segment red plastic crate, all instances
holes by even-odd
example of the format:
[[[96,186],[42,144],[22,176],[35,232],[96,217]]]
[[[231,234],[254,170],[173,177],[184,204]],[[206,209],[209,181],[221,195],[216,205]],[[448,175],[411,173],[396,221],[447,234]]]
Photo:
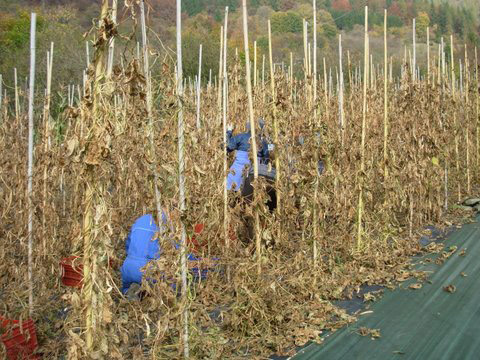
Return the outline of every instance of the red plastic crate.
[[[64,259],[60,262],[62,269],[62,284],[66,286],[81,288],[83,285],[83,266],[80,260],[77,256],[71,256]]]
[[[60,263],[62,270],[62,283],[63,285],[77,288],[81,288],[83,285],[83,265],[80,258],[76,256],[71,256],[63,259]],[[113,259],[109,259],[109,265],[111,268],[115,268],[116,264]]]
[[[194,234],[191,238],[187,239],[187,244],[190,248],[190,249],[194,254],[198,254],[201,250],[206,244],[206,242],[200,242],[196,239],[195,235],[199,235],[203,232],[204,228],[204,224],[196,224],[194,227]]]
[[[40,355],[34,354],[35,351],[38,345],[35,326],[33,320],[29,319],[21,323],[17,320],[11,320],[1,317],[0,318],[0,327],[2,331],[1,339],[6,349],[7,359],[10,360],[22,360],[41,359]]]

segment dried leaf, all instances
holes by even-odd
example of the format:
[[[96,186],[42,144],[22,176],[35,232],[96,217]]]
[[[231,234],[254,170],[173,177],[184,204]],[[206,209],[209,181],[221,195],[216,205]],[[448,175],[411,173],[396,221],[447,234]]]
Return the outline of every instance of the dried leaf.
[[[413,283],[415,284],[411,284],[409,287],[410,289],[414,289],[414,290],[422,288],[422,284],[420,283]]]
[[[445,287],[444,286],[443,290],[450,293],[454,293],[456,291],[456,287],[453,285],[449,285]]]

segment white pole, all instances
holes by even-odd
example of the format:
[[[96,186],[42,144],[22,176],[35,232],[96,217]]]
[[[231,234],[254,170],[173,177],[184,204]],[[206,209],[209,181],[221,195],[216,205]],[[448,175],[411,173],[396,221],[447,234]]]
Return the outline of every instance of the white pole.
[[[254,89],[256,88],[257,84],[257,42],[255,39],[254,44]]]
[[[246,77],[246,81],[248,101],[248,108],[251,136],[250,135],[251,143],[251,157],[253,158],[254,178],[255,184],[258,178],[258,167],[257,150],[255,126],[254,115],[252,92],[249,49],[248,32],[248,17],[247,13],[246,0],[242,0],[243,26],[245,55]],[[262,259],[261,252],[261,241],[260,234],[259,215],[258,210],[254,210],[255,222],[256,246],[257,266],[258,274],[261,274],[261,263]],[[256,199],[255,193],[254,196]]]
[[[413,39],[413,55],[412,72],[412,76],[413,82],[416,82],[416,20],[414,17],[413,22],[413,35],[412,33]]]
[[[197,79],[197,111],[196,118],[197,128],[198,130],[201,126],[200,121],[200,111],[201,91],[201,76],[202,68],[201,70],[202,64],[202,44],[200,44],[199,51],[199,65]]]
[[[3,97],[2,99],[3,93],[3,88],[2,90],[3,83],[2,74],[0,74],[0,123],[2,119],[2,111]]]
[[[265,83],[265,56],[263,53],[262,60],[262,87],[264,91]]]
[[[14,68],[14,78],[15,96],[15,116],[18,124],[19,118],[20,113],[19,100],[18,83],[17,70],[18,69]],[[23,128],[22,125],[21,128]]]
[[[114,53],[115,37],[111,37],[109,47],[108,54],[107,75],[106,74],[107,78],[110,78],[112,72],[113,66],[114,57]],[[112,20],[114,25],[116,25],[117,7],[118,0],[112,0]]]
[[[27,179],[28,219],[28,262],[29,304],[29,311],[31,317],[33,314],[33,264],[33,215],[34,211],[33,204],[33,142],[34,130],[33,117],[34,115],[33,110],[35,70],[35,45],[36,23],[36,14],[32,12],[31,17],[30,44],[30,69],[29,108],[28,117],[29,121],[28,144],[28,162]]]
[[[89,48],[89,44],[87,40],[85,44],[86,46],[86,60],[87,68],[89,68],[90,64],[90,59]]]
[[[343,142],[344,120],[344,114],[343,97],[344,93],[343,89],[344,85],[343,66],[342,62],[342,41],[341,34],[339,34],[339,93],[338,97],[339,101],[339,119],[340,125],[342,132],[342,144]]]
[[[183,78],[182,57],[181,20],[181,0],[176,0],[176,23],[177,67],[177,84],[178,106],[178,147],[179,169],[179,208],[182,216],[186,208],[185,199],[185,179],[184,170],[185,166],[184,149],[184,134],[183,111],[182,99],[183,95],[182,76]],[[189,358],[189,346],[188,309],[186,305],[187,297],[187,271],[186,248],[186,231],[184,223],[181,216],[181,264],[181,273],[182,281],[181,294],[184,302],[183,317],[183,334],[184,356],[185,360]]]
[[[223,54],[223,58],[221,62],[223,66],[222,72],[223,76],[223,93],[222,98],[223,102],[222,107],[223,143],[224,143],[223,156],[224,182],[224,231],[225,245],[228,251],[230,244],[228,233],[229,220],[228,207],[227,171],[228,169],[227,146],[227,111],[228,85],[227,62],[227,51],[228,15],[229,8],[225,7],[225,12],[223,40],[222,42],[223,46],[221,53]],[[228,269],[227,274],[228,280],[230,276],[229,270]]]
[[[316,8],[316,0],[313,0],[313,96],[314,116],[314,120],[316,123],[317,115],[317,109],[316,105],[317,95],[317,37]],[[316,257],[316,252],[315,254],[315,259]],[[315,243],[316,245],[316,240]]]
[[[427,28],[427,83],[429,86],[430,82],[430,31],[428,26]]]
[[[149,126],[149,135],[150,143],[152,154],[154,153],[154,127],[152,113],[152,102],[151,79],[151,74],[149,68],[149,62],[148,49],[146,29],[146,25],[144,5],[144,1],[142,0],[140,4],[141,18],[142,37],[144,68],[144,75],[146,80],[147,92],[147,114]],[[154,164],[153,163],[154,186],[155,197],[157,214],[158,221],[161,222],[162,217],[162,213],[160,197],[160,192],[158,188],[158,175]]]

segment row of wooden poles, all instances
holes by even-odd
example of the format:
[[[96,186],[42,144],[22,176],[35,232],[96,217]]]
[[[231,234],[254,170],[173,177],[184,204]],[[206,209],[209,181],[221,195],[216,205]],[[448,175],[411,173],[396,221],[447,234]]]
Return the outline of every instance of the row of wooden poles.
[[[423,81],[434,87],[448,88],[453,96],[469,101],[469,84],[473,81],[478,85],[478,61],[476,48],[474,61],[475,71],[472,79],[466,45],[464,62],[459,61],[460,78],[456,79],[453,36],[450,37],[450,70],[446,57],[444,40],[439,44],[437,58],[432,60],[430,52],[430,35],[427,27],[427,69],[424,77],[417,65],[415,19],[412,35],[413,51],[407,56],[406,48],[400,77],[408,76],[413,84]],[[387,155],[389,126],[388,121],[388,88],[394,81],[392,73],[393,58],[388,56],[387,35],[387,10],[384,14],[384,60],[383,69],[376,69],[369,49],[368,18],[368,8],[365,6],[365,25],[363,71],[356,67],[352,70],[349,51],[347,52],[350,92],[362,86],[363,95],[360,169],[365,171],[365,148],[368,90],[376,91],[378,80],[383,72],[384,110],[384,177],[388,177]],[[337,70],[337,84],[334,92],[331,69],[328,77],[325,57],[323,61],[323,80],[317,72],[317,41],[316,0],[313,0],[313,52],[308,41],[307,21],[303,26],[304,58],[303,62],[305,93],[313,111],[314,121],[318,121],[320,108],[318,92],[323,87],[325,102],[325,111],[328,112],[328,102],[335,92],[338,98],[339,112],[339,126],[343,135],[346,124],[344,105],[344,93],[343,52],[341,34],[339,38],[339,62]],[[29,95],[28,100],[28,160],[27,181],[28,217],[28,277],[30,314],[33,314],[33,276],[32,272],[33,230],[33,207],[32,194],[34,130],[35,46],[36,14],[31,15]],[[182,102],[186,81],[183,77],[181,43],[181,0],[177,0],[177,50],[176,83],[178,114],[178,162],[179,210],[185,212],[185,184],[184,125]],[[220,33],[220,49],[218,78],[213,86],[210,70],[207,92],[215,85],[218,94],[218,120],[222,122],[225,143],[228,114],[227,102],[229,81],[227,62],[228,6]],[[250,59],[246,0],[242,0],[245,65],[245,81],[248,99],[248,117],[252,133],[251,141],[252,154],[257,154],[255,114],[253,105],[251,64],[253,65],[253,88],[259,87],[257,67],[257,47],[254,41],[254,60],[252,64]],[[140,4],[141,16],[143,69],[147,86],[147,113],[149,129],[150,152],[154,153],[154,130],[152,112],[152,80],[149,61],[149,49],[144,5],[143,0]],[[101,91],[99,85],[103,76],[111,76],[114,59],[114,38],[103,48],[97,48],[93,65],[95,70],[94,93],[94,109],[98,109],[96,99]],[[52,42],[47,55],[47,78],[43,112],[45,151],[50,147],[50,110],[54,46]],[[268,46],[270,90],[274,143],[278,143],[279,130],[277,123],[275,68],[272,55],[271,24],[268,20]],[[201,112],[202,44],[199,49],[198,74],[193,86],[189,80],[190,96],[195,96],[196,108],[196,123],[198,128],[202,127]],[[226,147],[224,147],[223,165],[224,175],[224,236],[227,249],[230,245],[228,235],[229,221],[228,195],[226,178],[228,170]],[[187,295],[186,230],[182,221],[181,228],[182,297],[186,300]],[[360,182],[357,221],[357,248],[361,250],[363,233],[362,220],[364,205],[364,190]],[[84,246],[88,249],[91,236],[93,203],[87,201],[84,223]],[[93,347],[95,336],[93,325],[93,311],[87,311],[85,343],[90,351]],[[290,83],[290,92],[293,100],[298,92],[293,73],[293,56],[290,52],[290,66],[285,70],[284,66],[279,67]],[[258,272],[261,273],[261,243],[259,213],[254,213]],[[73,107],[75,90],[79,100],[85,95],[86,75],[83,71],[83,92],[79,86],[68,86],[68,105]],[[107,0],[102,1],[101,22],[110,15],[115,24],[118,0],[114,0],[111,9]],[[185,359],[189,357],[188,339],[189,323],[187,306],[183,312],[183,342]],[[22,115],[16,68],[14,74],[15,105],[14,110],[17,122]],[[161,202],[156,169],[152,165],[156,206],[159,220],[161,217]],[[2,88],[2,76],[0,76],[0,117],[7,113],[7,91]],[[84,257],[84,276],[87,280],[91,276],[92,267],[86,250]],[[281,160],[279,156],[275,157],[276,181],[281,179]],[[253,155],[254,181],[258,181],[258,169],[257,156]],[[265,55],[262,62],[262,89],[265,96]],[[317,244],[314,240],[313,249],[314,264],[318,262]],[[279,195],[276,213],[280,217],[282,206],[282,199]],[[477,91],[476,97],[477,121],[479,114],[479,96]],[[91,67],[88,42],[87,44],[87,65]],[[46,181],[43,182],[44,206],[46,201]],[[471,186],[469,172],[467,168],[468,192]],[[318,180],[313,197],[318,197]],[[86,198],[92,198],[87,186]],[[46,167],[42,177],[47,178]]]

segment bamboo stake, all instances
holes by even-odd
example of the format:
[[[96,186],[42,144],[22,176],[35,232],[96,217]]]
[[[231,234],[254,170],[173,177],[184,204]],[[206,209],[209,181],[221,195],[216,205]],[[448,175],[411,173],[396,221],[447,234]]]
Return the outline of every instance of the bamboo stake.
[[[289,81],[290,89],[290,100],[293,100],[293,55],[291,51],[290,53],[290,77]]]
[[[312,43],[308,42],[308,76],[311,77],[312,73],[312,63],[311,59],[312,55],[311,48],[311,44]]]
[[[307,26],[306,21],[307,20],[303,19],[303,34],[304,54],[304,74],[305,82],[307,81],[308,65],[308,54],[307,35]]]
[[[32,13],[31,16],[30,41],[30,81],[29,88],[28,111],[29,124],[28,135],[28,161],[27,178],[28,220],[28,284],[29,288],[28,292],[29,298],[29,313],[31,317],[33,314],[33,217],[34,213],[33,196],[33,159],[34,121],[33,123],[34,111],[33,107],[34,99],[35,72],[36,38],[36,13]]]
[[[115,38],[113,37],[110,39],[108,56],[107,69],[107,75],[106,73],[107,78],[110,78],[112,73],[114,57],[115,42]],[[114,26],[116,26],[117,6],[118,0],[112,0],[112,19]]]
[[[338,81],[339,87],[338,97],[339,105],[339,122],[341,130],[342,135],[342,147],[344,143],[344,133],[345,129],[344,118],[344,103],[343,105],[344,97],[344,82],[343,69],[342,50],[342,46],[341,33],[339,36],[339,83]]]
[[[316,7],[316,0],[313,0],[313,104],[314,110],[313,114],[314,118],[313,121],[314,125],[317,125],[317,103],[316,105],[317,97],[317,30]],[[313,220],[312,218],[313,236],[313,259],[314,267],[317,268],[318,264],[318,214],[317,210],[318,204],[319,175],[317,170],[315,181],[314,190],[313,207],[312,212]],[[316,148],[314,151],[315,156],[314,157],[315,166],[317,169],[318,159],[318,151]],[[342,136],[343,134],[343,127],[342,129]],[[315,280],[316,282],[316,275]]]
[[[324,89],[325,105],[325,109],[327,120],[329,117],[329,107],[328,88],[327,72],[326,67],[326,60],[324,56],[323,61],[324,79]]]
[[[209,77],[208,86],[207,86],[209,91],[210,91],[212,84],[212,70],[210,67],[209,72]]]
[[[2,74],[0,74],[0,126],[2,122],[2,121],[3,113],[2,115],[3,105],[3,81]]]
[[[90,66],[90,57],[89,46],[89,42],[87,41],[85,42],[86,50],[86,60],[87,70]]]
[[[430,85],[430,31],[428,26],[427,29],[427,85]]]
[[[155,151],[154,138],[155,138],[154,131],[154,125],[152,111],[152,99],[151,76],[149,65],[149,56],[147,39],[144,1],[142,0],[140,4],[141,26],[142,34],[143,62],[144,70],[144,74],[146,81],[146,85],[147,99],[146,103],[147,107],[147,113],[149,129],[150,151],[153,160],[154,158]],[[158,175],[154,160],[152,167],[154,178],[154,185],[155,199],[157,214],[157,219],[160,223],[162,218],[161,197],[158,185]]]
[[[416,81],[416,20],[414,17],[413,22],[413,30],[412,34],[413,40],[413,50],[412,69],[412,79],[414,84]]]
[[[313,95],[314,119],[314,123],[316,123],[317,119],[317,108],[316,104],[317,96],[317,31],[316,8],[316,0],[313,0],[313,55]]]
[[[467,48],[465,44],[465,77],[464,75],[465,81],[465,105],[464,109],[465,113],[465,121],[466,153],[466,161],[467,183],[467,194],[471,195],[471,190],[470,167],[470,139],[469,134],[470,130],[469,111],[469,87],[468,64],[468,57]]]
[[[352,76],[351,65],[350,52],[351,51],[347,50],[347,57],[348,75],[348,83],[351,90],[352,87]]]
[[[388,64],[387,43],[387,11],[385,8],[384,15],[384,152],[383,156],[384,164],[384,181],[386,181],[388,173],[387,166],[387,150],[388,128],[388,99],[387,86],[388,88],[387,79],[387,68]]]
[[[364,73],[363,96],[362,119],[361,153],[361,161],[360,184],[360,189],[358,203],[358,212],[357,245],[357,251],[360,251],[362,244],[362,238],[363,228],[362,224],[363,206],[363,190],[364,184],[363,173],[365,169],[365,149],[366,127],[366,123],[367,93],[367,83],[369,67],[368,46],[368,6],[365,6],[365,38],[364,61]]]
[[[265,89],[265,61],[266,59],[265,54],[263,54],[262,59],[262,83],[263,101],[264,105],[265,103],[265,94],[266,96]]]
[[[201,83],[202,63],[202,44],[200,44],[199,51],[199,65],[197,79],[197,108],[196,121],[197,129],[200,129],[201,125],[200,120],[200,111],[201,91]]]
[[[220,56],[219,60],[219,64],[218,85],[218,90],[217,88],[218,93],[217,95],[219,114],[221,114],[222,110],[222,83],[223,77],[222,73],[223,69],[223,38],[224,30],[223,26],[221,26],[220,31],[220,52],[219,56]]]
[[[450,51],[451,69],[451,84],[452,90],[451,88],[452,94],[452,96],[455,97],[455,74],[454,69],[455,67],[453,53],[453,35],[451,35],[450,38],[451,42]]]
[[[455,68],[453,52],[453,34],[450,37],[450,51],[451,73],[451,89],[452,97],[455,98],[455,75],[454,68]],[[457,173],[461,172],[460,171],[459,156],[459,144],[458,139],[457,132],[455,132],[454,140],[455,144],[456,166]],[[457,130],[456,110],[454,107],[453,119],[455,130]],[[459,182],[457,187],[458,197],[458,201],[461,202],[461,191],[460,184]]]
[[[14,68],[14,77],[15,97],[15,115],[17,124],[19,124],[20,111],[19,100],[18,81],[17,74],[17,70],[18,69]],[[22,129],[22,127],[20,124],[20,129]]]
[[[273,68],[272,36],[271,35],[271,23],[269,19],[267,23],[268,28],[269,48],[270,75],[271,79],[270,79],[272,102],[273,123],[274,133],[274,142],[278,152],[279,143],[278,130],[277,116],[276,101],[277,101],[275,89],[275,80]],[[279,217],[281,213],[281,205],[280,182],[281,174],[279,154],[275,158],[275,167],[276,171],[275,184],[277,205],[276,212]],[[279,234],[281,230],[281,227],[279,227]],[[278,238],[280,239],[280,235]]]
[[[477,91],[475,91],[476,95],[476,117],[475,121],[476,127],[476,164],[477,170],[480,163],[480,98],[478,88],[479,88],[478,61],[477,51],[477,47],[475,47],[475,89],[477,89]]]
[[[183,109],[183,105],[182,101],[183,95],[182,76],[183,78],[182,57],[181,20],[181,0],[176,0],[176,23],[177,67],[177,84],[178,106],[178,143],[179,175],[179,208],[182,216],[186,209],[185,196],[185,179],[184,170],[185,166],[184,149],[184,132]],[[183,315],[183,332],[184,358],[189,359],[189,338],[188,309],[186,303],[188,299],[187,288],[187,269],[186,246],[186,231],[183,216],[180,217],[181,227],[181,268],[182,286],[181,291],[184,304]]]
[[[253,65],[254,71],[254,89],[256,89],[257,83],[257,42],[255,39],[254,44],[254,67]]]
[[[255,126],[251,83],[250,62],[249,50],[248,33],[248,22],[247,24],[248,17],[247,13],[246,0],[242,0],[243,20],[244,44],[245,52],[246,80],[248,100],[248,109],[251,132],[251,145],[254,170],[254,182],[258,182],[258,167],[257,150]],[[257,209],[254,209],[255,223],[256,246],[257,266],[257,270],[260,275],[261,271],[261,263],[262,259],[261,248],[261,240],[260,231],[259,214]],[[254,198],[258,197],[256,196],[258,190],[254,192]]]
[[[49,133],[50,127],[49,123],[50,111],[51,89],[52,77],[53,55],[53,51],[54,45],[52,41],[51,44],[50,51],[47,51],[47,83],[45,97],[44,114],[44,151],[46,155],[49,147],[49,139],[50,135]],[[47,196],[47,166],[45,166],[43,176],[43,206],[42,219],[43,237],[42,242],[45,255],[47,251],[46,218]]]
[[[226,248],[228,252],[230,246],[229,227],[228,198],[227,178],[228,174],[227,140],[227,115],[228,93],[228,84],[227,61],[227,51],[228,17],[229,9],[227,6],[225,9],[224,30],[224,37],[222,41],[224,47],[222,51],[223,57],[222,63],[223,65],[223,73],[224,77],[223,82],[223,121],[223,135],[224,147],[223,151],[224,185],[224,236]],[[227,275],[230,279],[230,268],[227,268]]]

